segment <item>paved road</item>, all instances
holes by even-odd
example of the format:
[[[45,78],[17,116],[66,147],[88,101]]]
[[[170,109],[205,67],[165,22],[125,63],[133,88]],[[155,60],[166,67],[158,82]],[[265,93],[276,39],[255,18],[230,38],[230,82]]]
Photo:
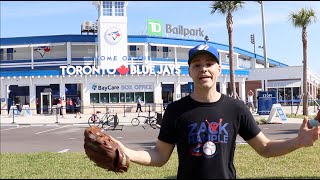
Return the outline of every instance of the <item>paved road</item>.
[[[0,130],[1,140],[1,152],[13,152],[17,153],[40,152],[84,152],[83,147],[83,134],[84,130],[88,125],[57,124],[52,124],[50,125],[41,125],[37,126],[35,125],[13,125],[1,126]],[[149,126],[141,127],[143,126],[132,127],[134,126],[123,126],[123,130],[106,131],[106,132],[122,142],[128,147],[139,150],[153,148],[159,132],[159,129],[153,129]],[[264,133],[271,139],[286,139],[294,137],[297,135],[300,125],[296,123],[288,123],[284,124],[267,124],[259,125]],[[244,142],[242,138],[238,137],[236,142],[240,143]]]

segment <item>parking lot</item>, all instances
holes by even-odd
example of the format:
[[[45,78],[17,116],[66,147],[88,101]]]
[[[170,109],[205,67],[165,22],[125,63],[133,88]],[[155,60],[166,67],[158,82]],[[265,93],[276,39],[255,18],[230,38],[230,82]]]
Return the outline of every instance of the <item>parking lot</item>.
[[[0,132],[1,130],[1,152],[15,152],[19,153],[26,152],[84,152],[83,145],[83,134],[86,127],[85,125],[79,126],[68,124],[70,125],[56,125],[52,125],[40,126],[29,125],[9,126],[2,126]],[[153,147],[158,134],[160,129],[153,129],[149,126],[145,126],[145,129],[141,126],[134,127],[132,126],[124,126],[122,130],[109,130],[105,132],[111,135],[122,142],[127,146],[131,148],[138,149],[147,149]]]
[[[13,152],[17,153],[40,152],[84,152],[83,146],[84,130],[89,125],[83,124],[84,125],[70,124],[49,124],[45,125],[11,125],[1,126],[0,130],[1,136],[1,152]],[[110,130],[104,131],[124,143],[127,147],[139,150],[153,148],[157,139],[159,129],[153,129],[149,126],[145,126],[144,128],[140,125],[135,127],[131,126],[123,126],[122,130]],[[285,139],[294,137],[297,135],[300,125],[296,123],[288,123],[284,124],[267,124],[259,125],[264,133],[271,139]],[[245,143],[242,138],[238,136],[237,143]]]

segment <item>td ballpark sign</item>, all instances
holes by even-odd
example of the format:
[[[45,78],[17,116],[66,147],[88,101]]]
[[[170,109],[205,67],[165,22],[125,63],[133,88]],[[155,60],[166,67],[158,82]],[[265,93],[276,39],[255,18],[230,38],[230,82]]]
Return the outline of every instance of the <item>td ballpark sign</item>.
[[[165,26],[165,30],[167,34],[173,34],[187,36],[199,36],[204,37],[204,30],[200,28],[195,28],[197,29],[191,28],[187,28],[181,25],[175,26],[174,26],[170,24],[166,24]],[[162,21],[158,20],[153,20],[149,19],[147,21],[147,25],[148,29],[147,31],[148,35],[155,36],[162,36],[163,34],[163,26]]]

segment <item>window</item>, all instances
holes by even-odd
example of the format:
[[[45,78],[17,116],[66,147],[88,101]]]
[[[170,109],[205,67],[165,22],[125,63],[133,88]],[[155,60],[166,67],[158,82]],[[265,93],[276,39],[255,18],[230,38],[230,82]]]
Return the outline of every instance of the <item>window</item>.
[[[137,46],[132,45],[130,46],[129,47],[129,52],[130,50],[129,55],[132,57],[136,57],[137,56],[136,47]]]
[[[119,93],[110,93],[110,102],[113,103],[118,103],[119,101]]]
[[[163,47],[163,58],[168,58],[168,47]]]
[[[145,103],[154,103],[154,98],[153,100],[154,92],[123,92],[121,93],[90,93],[90,103],[134,103],[137,101],[138,97],[141,97],[141,101],[145,101]]]
[[[13,48],[8,48],[7,51],[7,60],[13,60],[13,51],[14,53]]]
[[[293,102],[299,104],[301,96],[300,98],[300,88],[298,87],[293,87],[293,92],[292,90],[293,94],[292,92],[293,96]]]
[[[120,102],[125,102],[125,93],[120,93]]]
[[[90,96],[90,103],[99,103],[99,93],[91,93]]]
[[[100,102],[103,103],[108,103],[109,101],[109,93],[100,93]]]
[[[124,1],[115,1],[115,16],[124,16]]]
[[[145,92],[145,102],[148,103],[153,103],[154,102],[153,99],[153,92]]]
[[[284,101],[284,88],[278,88],[278,101],[279,103],[283,103]]]
[[[126,93],[126,102],[135,102],[134,97],[134,93],[133,92],[131,93]]]
[[[151,46],[151,57],[157,58],[155,57],[157,57],[157,47],[155,46]]]
[[[0,60],[4,60],[3,53],[3,49],[0,49]]]
[[[103,1],[103,15],[108,16],[112,16],[112,1]]]
[[[135,102],[140,96],[141,98],[141,100],[144,101],[144,92],[135,92]]]

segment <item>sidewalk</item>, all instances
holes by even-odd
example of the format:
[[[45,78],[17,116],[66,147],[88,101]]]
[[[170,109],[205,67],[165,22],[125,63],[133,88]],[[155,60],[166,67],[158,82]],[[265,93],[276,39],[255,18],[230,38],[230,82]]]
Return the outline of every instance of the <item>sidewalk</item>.
[[[12,115],[10,118],[8,115],[1,115],[0,118],[0,123],[1,125],[6,124],[18,124],[22,125],[31,124],[41,125],[52,124],[83,124],[87,125],[88,124],[88,120],[91,115],[92,114],[82,114],[80,119],[79,116],[75,119],[75,114],[65,114],[62,116],[58,115],[48,115],[34,114],[36,115],[26,116],[15,116],[13,119]],[[131,126],[131,119],[137,116],[137,113],[126,113],[124,118],[124,114],[118,114],[119,122],[119,124],[123,125],[127,125],[130,124]],[[147,115],[147,113],[142,113],[139,115]],[[102,114],[101,117],[103,116]]]
[[[1,115],[0,118],[0,124],[3,125],[15,124],[18,125],[38,125],[59,124],[71,124],[86,125],[88,124],[88,120],[91,115],[92,114],[82,114],[80,119],[79,117],[75,118],[75,114],[65,114],[63,117],[59,115],[58,116],[54,115],[46,115],[34,114],[36,115],[26,116],[20,116],[10,117],[7,115]],[[131,122],[132,118],[137,117],[138,113],[133,112],[132,113],[118,114],[119,121],[119,125],[122,125],[127,126],[127,125],[131,126]],[[303,119],[299,118],[288,118],[287,124],[288,123],[302,123]],[[268,119],[268,115],[263,115],[259,116],[258,114],[253,114],[253,115],[256,120],[264,118],[264,119]],[[139,115],[148,116],[148,112],[143,112]],[[151,116],[154,115],[154,112],[151,112]]]

